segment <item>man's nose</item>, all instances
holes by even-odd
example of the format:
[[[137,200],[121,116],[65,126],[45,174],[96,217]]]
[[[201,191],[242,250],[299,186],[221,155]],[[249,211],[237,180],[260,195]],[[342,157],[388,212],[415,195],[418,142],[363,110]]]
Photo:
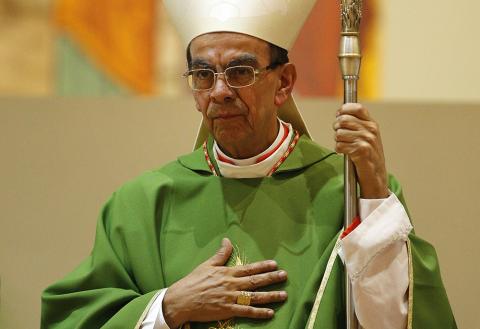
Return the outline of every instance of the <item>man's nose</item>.
[[[229,87],[225,79],[225,75],[218,75],[215,84],[212,89],[210,95],[211,98],[217,103],[225,103],[233,101],[235,98],[235,92],[233,91],[231,87]]]

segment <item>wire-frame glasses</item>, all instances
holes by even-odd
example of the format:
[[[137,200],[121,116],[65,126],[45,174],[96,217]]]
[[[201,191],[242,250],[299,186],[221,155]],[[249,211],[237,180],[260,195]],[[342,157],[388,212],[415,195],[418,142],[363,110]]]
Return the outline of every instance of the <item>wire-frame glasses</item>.
[[[242,65],[229,67],[223,72],[215,72],[214,70],[205,68],[190,70],[183,74],[183,77],[187,78],[190,87],[195,91],[207,91],[213,89],[216,83],[217,77],[224,74],[227,85],[232,88],[241,88],[253,85],[257,80],[257,76],[262,73],[278,66],[279,64],[275,63],[261,69],[256,69],[252,66]]]

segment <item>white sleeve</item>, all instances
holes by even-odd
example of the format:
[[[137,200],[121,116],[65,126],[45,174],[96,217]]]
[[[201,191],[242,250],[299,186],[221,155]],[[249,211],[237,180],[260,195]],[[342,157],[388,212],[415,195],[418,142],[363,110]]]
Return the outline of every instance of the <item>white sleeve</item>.
[[[360,199],[359,210],[362,223],[341,241],[341,256],[345,263],[351,279],[353,296],[357,317],[362,327],[366,329],[405,329],[407,325],[409,276],[408,271],[408,254],[406,244],[407,239],[412,227],[408,216],[403,206],[393,192],[387,199],[373,200]]]
[[[140,327],[140,329],[170,329],[166,323],[163,314],[163,310],[162,308],[163,304],[163,300],[167,289],[163,289],[159,294],[151,306],[145,318]]]

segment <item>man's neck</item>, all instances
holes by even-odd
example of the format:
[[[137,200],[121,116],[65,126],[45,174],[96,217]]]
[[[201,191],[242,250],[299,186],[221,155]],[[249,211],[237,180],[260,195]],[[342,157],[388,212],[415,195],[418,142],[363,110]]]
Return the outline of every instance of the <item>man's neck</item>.
[[[267,139],[265,139],[263,143],[259,143],[256,141],[250,141],[246,143],[244,142],[236,144],[222,145],[218,140],[217,143],[218,146],[224,154],[234,159],[246,159],[254,157],[260,154],[269,148],[276,139],[280,130],[280,123],[278,119],[276,119],[277,123],[275,129],[271,131]]]
[[[256,178],[270,176],[286,158],[288,156],[287,152],[289,149],[295,133],[291,125],[281,121],[280,126],[281,127],[274,142],[266,149],[262,152],[252,157],[245,159],[236,159],[228,156],[221,150],[215,141],[213,145],[213,155],[218,167],[219,175],[228,178]]]

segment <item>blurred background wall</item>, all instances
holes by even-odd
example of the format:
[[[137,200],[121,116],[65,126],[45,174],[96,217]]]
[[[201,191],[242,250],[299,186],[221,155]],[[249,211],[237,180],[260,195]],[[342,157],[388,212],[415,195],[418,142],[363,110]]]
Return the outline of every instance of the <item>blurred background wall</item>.
[[[184,52],[159,0],[0,0],[0,328],[38,328],[40,291],[72,269],[91,249],[97,212],[110,193],[127,179],[189,151],[199,118],[193,111],[188,89],[180,76],[185,69]],[[480,211],[478,202],[480,139],[477,126],[480,121],[480,65],[476,64],[480,46],[476,40],[480,2],[472,0],[444,1],[391,1],[367,0],[362,35],[364,51],[360,98],[367,101],[382,125],[389,168],[403,182],[418,233],[437,247],[445,283],[460,328],[480,329],[475,307],[480,291],[479,248],[475,238],[477,215]],[[338,5],[336,1],[319,0],[291,52],[291,58],[298,66],[299,80],[295,91],[316,140],[331,148],[330,122],[342,92],[336,56],[338,49]]]
[[[0,0],[0,95],[36,96],[128,94],[175,96],[189,93],[179,75],[184,71],[184,52],[164,10],[161,1],[155,0],[82,1],[76,0]],[[363,42],[365,57],[362,72],[361,92],[364,99],[391,101],[447,101],[480,102],[479,83],[480,65],[476,65],[480,46],[475,37],[479,29],[476,23],[480,2],[473,0],[445,1],[390,1],[368,0],[363,26]],[[290,56],[298,64],[300,75],[296,93],[305,96],[336,96],[341,92],[336,56],[338,45],[338,5],[336,1],[319,0]]]
[[[425,101],[447,101],[476,102],[480,101],[480,85],[476,79],[480,72],[480,67],[477,63],[480,45],[475,36],[480,30],[477,24],[477,14],[480,10],[480,2],[473,0],[443,1],[427,0],[421,1],[405,0],[403,1],[382,1],[381,8],[379,36],[381,47],[381,57],[378,61],[382,67],[380,76],[381,88],[380,94],[382,99],[388,100]]]

